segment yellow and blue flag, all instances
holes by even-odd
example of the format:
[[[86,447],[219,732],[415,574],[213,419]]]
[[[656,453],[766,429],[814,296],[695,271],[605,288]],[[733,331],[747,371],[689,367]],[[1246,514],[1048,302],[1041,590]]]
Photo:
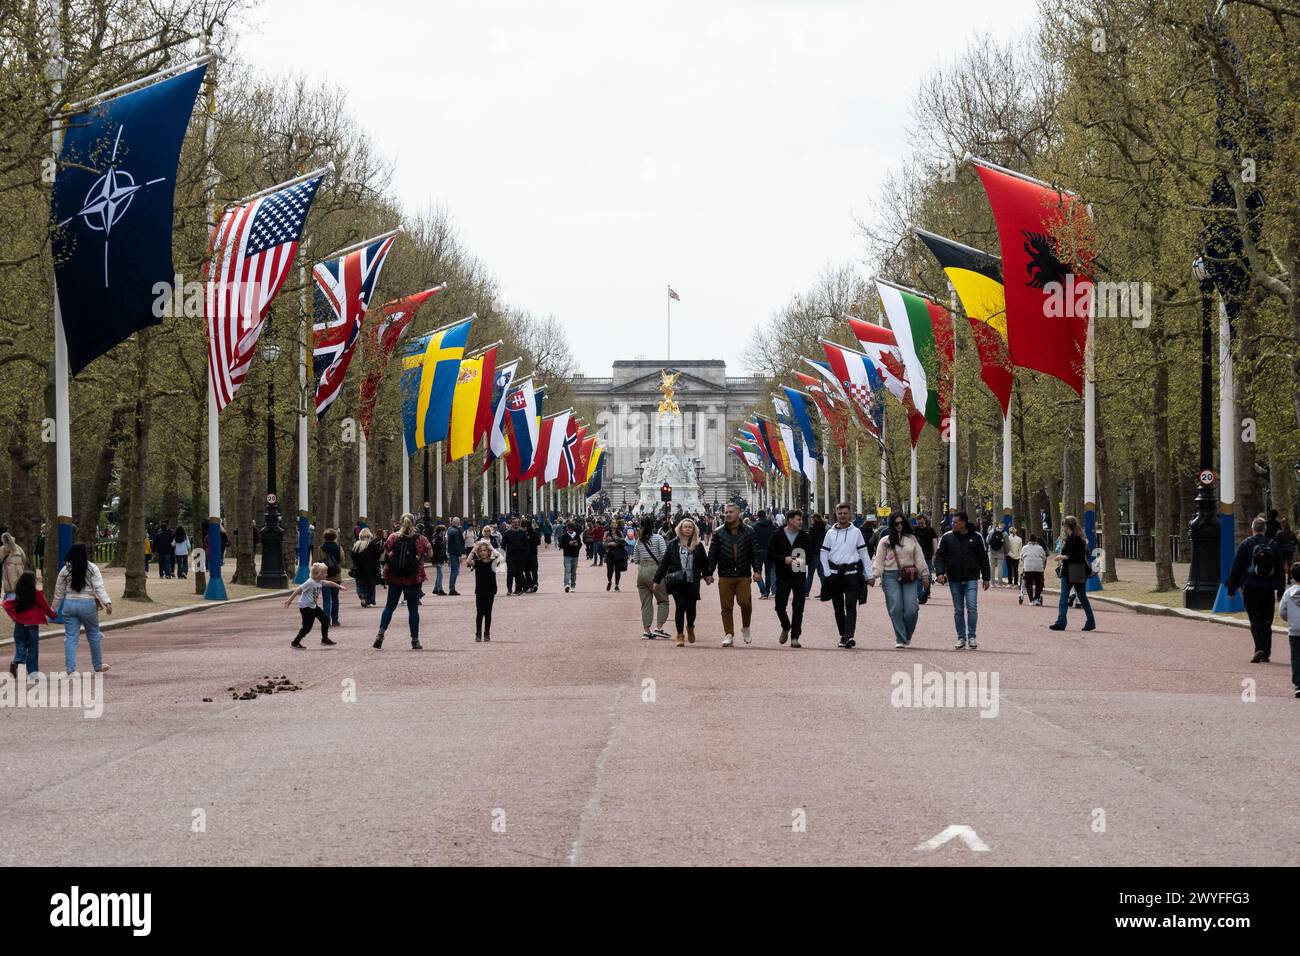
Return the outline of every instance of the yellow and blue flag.
[[[402,350],[402,416],[408,452],[448,439],[452,401],[472,321],[468,320],[427,333],[406,343]]]

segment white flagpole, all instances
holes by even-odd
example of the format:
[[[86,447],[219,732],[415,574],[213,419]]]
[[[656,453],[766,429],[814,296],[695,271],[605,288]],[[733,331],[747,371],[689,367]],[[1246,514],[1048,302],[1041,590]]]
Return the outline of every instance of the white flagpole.
[[[1002,523],[1004,531],[1010,528],[1013,522],[1012,477],[1012,437],[1010,417],[1010,408],[1003,421],[1002,448]]]
[[[948,514],[955,514],[957,510],[957,414],[956,401],[956,374],[952,378],[952,395],[950,403],[950,414],[948,426]],[[957,311],[957,297],[955,288],[950,285],[950,315],[955,316]]]
[[[1219,333],[1218,340],[1220,379],[1219,394],[1220,548],[1220,584],[1212,610],[1218,614],[1244,611],[1244,601],[1240,589],[1230,598],[1227,593],[1226,582],[1236,549],[1235,522],[1235,446],[1237,433],[1235,372],[1231,346],[1231,328],[1225,302],[1220,295],[1219,304]]]
[[[481,517],[487,518],[490,512],[489,489],[489,476],[490,468],[485,468],[482,474],[482,508]],[[487,451],[485,448],[485,456]]]
[[[468,521],[470,514],[470,488],[469,465],[469,454],[463,458],[463,472],[462,477],[463,493],[462,497],[463,509],[463,521]]]
[[[308,346],[310,331],[310,312],[308,307],[309,281],[308,272],[305,266],[300,266],[300,295],[299,366],[298,453],[298,564],[294,578],[295,584],[301,584],[308,579],[310,572],[310,554],[309,457],[308,410],[311,400],[308,384]],[[309,249],[311,239],[307,237],[305,244]]]
[[[367,443],[364,430],[360,430],[359,441],[358,498],[358,521],[363,525],[367,524],[368,507],[367,458]]]
[[[1097,547],[1096,506],[1096,412],[1094,350],[1094,332],[1096,308],[1095,284],[1089,300],[1089,310],[1085,344],[1085,374],[1084,473],[1083,480],[1084,502],[1084,522],[1088,545],[1090,563]],[[1010,434],[1008,413],[1007,420],[1008,424],[1004,440],[1004,464],[1008,475],[1004,480],[1006,490],[1010,485]],[[1090,571],[1086,586],[1087,591],[1102,590],[1101,577]],[[1092,207],[1088,205],[1088,216],[1092,219]],[[1112,546],[1119,544],[1113,541]]]
[[[840,460],[839,477],[839,492],[837,504],[846,500],[846,455],[845,450],[841,449],[839,456]]]
[[[855,513],[859,514],[863,514],[863,504],[861,480],[861,469],[860,448],[859,443],[855,441]]]
[[[209,498],[207,579],[203,596],[205,600],[224,601],[228,597],[222,574],[223,554],[221,535],[220,436],[218,406],[210,367],[208,381],[208,470]],[[210,75],[204,78],[208,86],[204,135],[205,150],[209,158],[207,193],[206,200],[214,227],[218,217],[215,202],[217,172],[211,160],[214,150],[216,126],[215,113],[215,78]]]
[[[409,514],[411,509],[410,500],[410,473],[411,465],[409,452],[407,448],[404,428],[401,435],[402,447],[402,515]]]
[[[878,501],[878,509],[885,506],[887,495],[886,476],[887,478],[887,467],[885,435],[886,416],[882,415],[880,432],[881,436],[880,479],[880,493]]]
[[[432,510],[435,521],[443,514],[444,497],[443,492],[443,442],[439,441],[435,446],[436,469],[435,476],[435,502]]]
[[[672,299],[670,286],[667,297],[667,338],[666,359],[671,359],[671,303]]]
[[[917,466],[917,453],[915,445],[912,445],[910,453],[910,482],[909,505],[909,515],[915,515],[917,511],[918,485]]]

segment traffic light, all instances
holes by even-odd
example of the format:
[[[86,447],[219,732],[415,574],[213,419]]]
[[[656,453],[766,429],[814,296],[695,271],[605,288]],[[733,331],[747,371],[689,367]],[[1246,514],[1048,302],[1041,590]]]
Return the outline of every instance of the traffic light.
[[[672,501],[672,486],[666,482],[660,488],[662,502],[667,503]]]

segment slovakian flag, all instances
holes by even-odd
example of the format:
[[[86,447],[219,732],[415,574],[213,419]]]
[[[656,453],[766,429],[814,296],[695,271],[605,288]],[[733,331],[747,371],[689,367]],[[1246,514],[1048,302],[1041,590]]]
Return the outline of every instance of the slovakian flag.
[[[368,242],[360,248],[316,265],[313,270],[314,291],[313,314],[313,373],[316,381],[315,406],[319,421],[339,396],[379,275],[396,238],[392,234]]]
[[[1006,335],[1006,309],[1001,260],[988,253],[920,229],[914,229],[943,269],[961,302],[973,332],[981,365],[981,379],[999,401],[1004,417],[1008,414],[1013,382],[1013,370]]]
[[[926,423],[925,415],[913,405],[902,359],[894,333],[888,328],[856,319],[850,319],[850,325],[864,352],[872,359],[883,378],[886,390],[902,404],[908,416],[911,442],[914,447]]]
[[[828,361],[829,370],[854,409],[860,421],[873,437],[880,439],[884,413],[883,400],[884,381],[874,363],[867,355],[834,343],[822,340],[823,349]]]
[[[506,455],[507,467],[507,478],[513,483],[517,483],[532,465],[539,437],[539,423],[537,413],[537,391],[533,386],[533,381],[530,377],[513,384],[505,404],[505,426],[508,430],[509,444]]]
[[[160,323],[164,315],[179,304],[182,290],[172,288],[176,277],[172,255],[175,190],[181,146],[207,68],[202,66],[106,101],[67,117],[51,199],[52,245],[57,302],[65,334],[71,372],[75,374],[139,330]]]
[[[407,450],[412,451],[447,439],[452,398],[473,319],[466,320],[429,332],[408,341],[402,349],[401,367],[402,416]]]
[[[447,289],[445,282],[440,285],[387,303],[382,308],[380,321],[371,325],[368,340],[367,369],[361,385],[359,419],[363,433],[368,439],[378,396],[379,387],[402,335],[413,319],[420,307],[434,295]]]
[[[995,169],[974,159],[997,225],[1002,257],[1008,347],[1012,364],[1057,377],[1082,395],[1085,347],[1093,293],[1091,244],[1093,231],[1085,205],[1074,195],[1042,183]]]
[[[926,297],[883,280],[876,279],[876,286],[902,358],[914,407],[923,411],[927,420],[939,430],[949,414],[953,380],[954,340],[951,315],[946,309]]]

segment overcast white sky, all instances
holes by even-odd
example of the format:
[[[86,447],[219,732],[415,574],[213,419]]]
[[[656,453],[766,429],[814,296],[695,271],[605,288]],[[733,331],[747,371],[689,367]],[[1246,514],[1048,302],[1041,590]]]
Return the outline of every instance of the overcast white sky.
[[[408,210],[441,201],[450,210],[466,243],[497,275],[507,303],[562,318],[583,371],[600,376],[616,358],[665,357],[666,284],[674,286],[672,358],[726,358],[730,374],[743,374],[740,356],[752,328],[813,281],[825,262],[862,258],[852,217],[866,214],[884,174],[902,153],[908,102],[921,76],[953,58],[978,31],[1004,38],[1024,31],[1032,20],[1035,0],[660,0],[632,3],[621,0],[460,0],[425,4],[408,0],[264,0],[238,43],[243,55],[268,72],[299,72],[346,88],[351,109],[396,166],[395,189]]]

